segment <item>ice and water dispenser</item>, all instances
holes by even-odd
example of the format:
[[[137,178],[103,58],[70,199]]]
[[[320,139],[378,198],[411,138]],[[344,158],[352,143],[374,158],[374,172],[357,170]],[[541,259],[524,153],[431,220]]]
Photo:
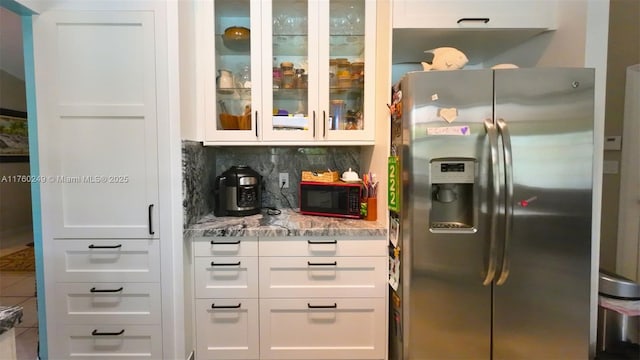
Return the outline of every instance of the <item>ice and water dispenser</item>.
[[[475,166],[475,159],[467,158],[442,158],[430,160],[431,195],[430,230],[475,230],[475,207],[474,200]]]

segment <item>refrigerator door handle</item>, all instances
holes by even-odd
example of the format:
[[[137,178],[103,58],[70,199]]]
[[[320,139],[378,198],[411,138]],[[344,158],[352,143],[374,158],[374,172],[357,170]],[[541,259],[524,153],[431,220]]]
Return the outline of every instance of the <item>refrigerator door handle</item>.
[[[506,281],[509,275],[510,269],[509,246],[511,241],[513,221],[513,198],[514,194],[513,187],[513,165],[512,154],[511,139],[507,123],[500,117],[497,121],[498,128],[502,141],[504,158],[505,192],[505,222],[504,239],[502,255],[502,260],[499,277],[495,284],[499,285],[503,285]]]
[[[500,181],[499,172],[498,134],[496,128],[491,119],[485,119],[484,124],[489,140],[490,147],[491,165],[490,171],[492,178],[490,225],[489,254],[489,258],[486,275],[483,281],[484,286],[490,285],[493,281],[496,273],[497,253],[497,229],[499,210]]]

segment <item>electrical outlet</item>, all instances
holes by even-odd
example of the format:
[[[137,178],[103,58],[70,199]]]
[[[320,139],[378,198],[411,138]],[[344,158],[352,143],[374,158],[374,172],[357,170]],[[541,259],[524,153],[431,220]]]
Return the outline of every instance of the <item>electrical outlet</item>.
[[[280,188],[289,188],[289,174],[287,173],[279,173],[279,184]]]

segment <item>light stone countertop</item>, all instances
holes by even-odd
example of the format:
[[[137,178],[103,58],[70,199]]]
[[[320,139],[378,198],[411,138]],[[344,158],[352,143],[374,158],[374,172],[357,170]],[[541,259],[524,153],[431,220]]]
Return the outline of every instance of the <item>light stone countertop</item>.
[[[242,217],[216,217],[212,214],[207,215],[185,229],[185,241],[198,237],[211,237],[216,236],[220,237],[247,236],[275,237],[280,236],[387,236],[387,229],[382,223],[375,221],[318,216],[303,215],[298,213],[297,210],[283,209],[279,215],[271,215],[265,209],[259,214]]]

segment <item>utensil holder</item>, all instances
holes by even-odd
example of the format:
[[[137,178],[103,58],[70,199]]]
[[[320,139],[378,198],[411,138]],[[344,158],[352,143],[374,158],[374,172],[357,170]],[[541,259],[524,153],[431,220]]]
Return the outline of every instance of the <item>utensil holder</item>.
[[[367,214],[365,218],[365,220],[370,221],[376,221],[377,219],[377,198],[373,197],[370,197],[366,199],[367,207]]]

